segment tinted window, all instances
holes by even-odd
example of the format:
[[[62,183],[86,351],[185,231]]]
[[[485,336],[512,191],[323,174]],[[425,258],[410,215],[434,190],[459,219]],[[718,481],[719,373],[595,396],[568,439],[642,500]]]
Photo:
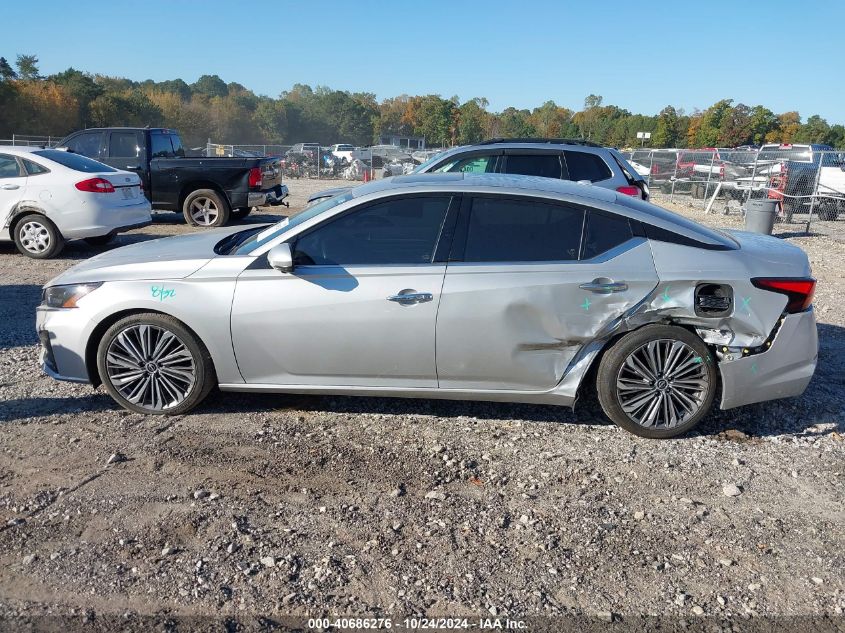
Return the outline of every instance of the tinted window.
[[[18,162],[13,156],[5,155],[0,155],[0,178],[10,178],[22,176]]]
[[[464,260],[468,262],[517,262],[574,260],[578,258],[584,211],[559,205],[531,201],[495,198],[474,198],[472,205],[467,232]]]
[[[45,167],[30,160],[22,159],[25,169],[28,175],[37,175],[43,173],[47,173],[50,171]]]
[[[112,132],[110,136],[109,149],[109,156],[112,158],[136,158],[141,155],[142,137],[138,132],[126,132]]]
[[[162,134],[150,134],[152,158],[171,158],[175,156],[171,142],[170,136]]]
[[[84,133],[76,136],[63,145],[75,153],[94,158],[99,157],[102,137],[102,133],[98,132]]]
[[[451,172],[478,173],[489,173],[495,171],[496,157],[489,155],[482,155],[480,156],[474,156],[461,159],[457,158],[448,162],[434,170],[436,173]]]
[[[173,155],[179,157],[184,157],[185,155],[181,140],[179,136],[174,134],[169,135],[173,150]]]
[[[565,157],[568,169],[570,180],[575,181],[586,180],[591,182],[595,182],[611,178],[612,173],[606,163],[597,155],[585,152],[569,151],[565,151]]]
[[[633,237],[629,221],[625,217],[594,212],[590,212],[587,216],[587,221],[582,259],[589,259],[605,252],[625,242]]]
[[[537,154],[529,155],[507,155],[505,172],[511,174],[526,175],[561,179],[561,164],[559,154]]]
[[[60,150],[52,150],[46,149],[33,152],[36,156],[41,156],[76,171],[91,173],[115,172],[116,170],[104,164],[84,156]]]
[[[375,204],[359,211],[354,211],[315,229],[298,240],[295,247],[294,259],[297,264],[338,265],[395,264],[426,264],[432,261],[437,241],[450,201],[450,197],[417,197],[391,200]]]

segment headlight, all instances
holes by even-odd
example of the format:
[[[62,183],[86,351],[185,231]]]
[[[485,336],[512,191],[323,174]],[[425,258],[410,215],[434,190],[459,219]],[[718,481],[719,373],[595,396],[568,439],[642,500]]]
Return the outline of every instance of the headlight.
[[[76,308],[79,300],[102,285],[102,281],[98,283],[50,286],[46,288],[42,291],[42,306],[53,308]]]

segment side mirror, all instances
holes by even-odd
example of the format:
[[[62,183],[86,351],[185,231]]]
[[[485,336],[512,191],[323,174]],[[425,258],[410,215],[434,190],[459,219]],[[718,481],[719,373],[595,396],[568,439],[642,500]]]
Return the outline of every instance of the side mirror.
[[[290,244],[286,243],[280,243],[269,250],[267,254],[268,262],[273,268],[285,273],[291,273],[294,269],[293,258]]]

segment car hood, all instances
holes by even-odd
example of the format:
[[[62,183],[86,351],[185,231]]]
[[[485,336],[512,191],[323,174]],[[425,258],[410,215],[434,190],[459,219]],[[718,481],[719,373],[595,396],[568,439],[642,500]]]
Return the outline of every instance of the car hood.
[[[198,270],[215,256],[214,246],[226,236],[244,229],[240,226],[211,230],[206,230],[188,235],[178,236],[137,243],[105,252],[78,264],[48,282],[48,286],[64,284],[152,279],[179,279],[187,277]]]
[[[345,186],[343,187],[338,187],[326,189],[312,195],[308,199],[308,203],[318,200],[329,198],[347,192],[353,188],[349,186]]]

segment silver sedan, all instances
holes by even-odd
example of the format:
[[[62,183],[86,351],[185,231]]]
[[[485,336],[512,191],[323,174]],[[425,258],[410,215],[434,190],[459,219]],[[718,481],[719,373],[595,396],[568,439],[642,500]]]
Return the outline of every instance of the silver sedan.
[[[722,409],[801,394],[814,374],[818,347],[812,297],[815,285],[805,252],[778,239],[746,233],[713,231],[651,204],[607,189],[559,180],[493,175],[444,174],[397,177],[364,185],[270,226],[230,228],[136,244],[107,252],[75,266],[46,285],[37,315],[43,369],[54,378],[102,385],[124,408],[147,414],[181,414],[197,406],[211,390],[364,395],[522,402],[574,407],[578,397],[594,389],[606,415],[624,429],[646,437],[665,438],[688,432],[706,415],[717,397]]]

